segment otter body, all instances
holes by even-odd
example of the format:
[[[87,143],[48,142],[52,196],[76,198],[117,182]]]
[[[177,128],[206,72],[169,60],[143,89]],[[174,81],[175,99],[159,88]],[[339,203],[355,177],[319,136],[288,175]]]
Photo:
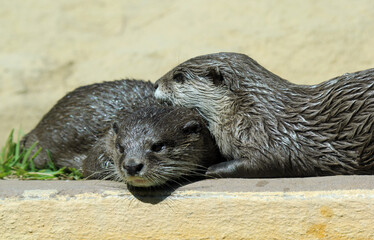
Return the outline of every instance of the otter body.
[[[259,177],[312,176],[342,174],[374,174],[374,69],[343,75],[319,84],[310,86],[293,84],[270,72],[246,55],[234,53],[217,53],[193,58],[179,65],[157,81],[156,98],[174,105],[196,108],[207,121],[210,131],[215,138],[221,152],[229,161],[214,165],[209,168],[207,174],[219,177]]]
[[[202,118],[197,112],[187,108],[162,106],[150,106],[138,110],[131,114],[124,116],[119,116],[112,127],[108,129],[106,135],[99,140],[93,148],[83,165],[85,170],[84,175],[106,177],[125,182],[130,186],[143,187],[149,187],[163,185],[169,182],[178,182],[184,178],[205,173],[207,167],[221,160],[219,151]],[[92,169],[104,169],[104,171],[92,171]],[[99,159],[94,162],[90,159]]]
[[[41,120],[34,129],[23,138],[23,146],[30,147],[34,142],[38,142],[37,148],[41,147],[42,151],[34,160],[36,167],[41,168],[47,163],[48,157],[47,150],[49,150],[55,165],[59,167],[73,167],[81,170],[83,163],[96,141],[106,134],[106,130],[111,124],[120,114],[124,115],[129,114],[142,107],[153,105],[158,105],[154,97],[154,85],[148,82],[133,80],[120,80],[89,85],[80,87],[69,93],[56,103],[52,108]],[[92,168],[95,164],[88,164]]]

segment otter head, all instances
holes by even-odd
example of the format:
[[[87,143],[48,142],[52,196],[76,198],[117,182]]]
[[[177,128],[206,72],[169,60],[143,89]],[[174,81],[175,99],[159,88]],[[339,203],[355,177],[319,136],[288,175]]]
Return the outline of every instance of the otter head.
[[[189,175],[197,174],[201,168],[207,167],[214,156],[215,146],[212,139],[201,118],[195,111],[183,108],[163,107],[158,106],[156,107],[148,107],[140,110],[125,118],[120,124],[116,123],[113,124],[113,132],[116,134],[114,143],[115,152],[113,157],[117,175],[129,185],[139,187],[148,187],[162,185],[170,181],[177,181],[184,176]]]
[[[155,97],[160,100],[167,102],[173,105],[178,105],[190,108],[197,108],[206,119],[214,121],[217,114],[222,112],[225,108],[230,107],[237,92],[240,88],[240,83],[244,78],[242,74],[244,65],[242,64],[250,59],[246,55],[234,53],[219,53],[206,55],[193,58],[179,65],[162,77],[156,83]]]

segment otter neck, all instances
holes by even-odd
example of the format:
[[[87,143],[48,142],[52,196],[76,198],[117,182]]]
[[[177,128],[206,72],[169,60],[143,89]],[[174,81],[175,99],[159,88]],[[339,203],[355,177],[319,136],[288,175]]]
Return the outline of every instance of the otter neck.
[[[231,111],[232,101],[231,97],[227,94],[226,90],[221,89],[217,89],[214,93],[208,94],[205,96],[201,96],[198,101],[191,105],[183,103],[181,105],[189,107],[195,108],[199,113],[209,124],[209,125],[222,124],[222,120],[221,115],[228,115]]]
[[[294,99],[296,96],[306,102],[308,101],[308,95],[303,93],[303,89],[289,92],[286,90],[295,87],[291,82],[288,86],[282,85],[275,87],[270,87],[263,85],[254,84],[241,87],[239,92],[230,95],[226,94],[227,98],[223,102],[215,102],[212,106],[215,111],[208,113],[202,111],[202,115],[209,121],[209,129],[214,136],[221,151],[226,158],[231,159],[242,159],[240,147],[243,146],[248,148],[250,143],[251,135],[255,135],[259,145],[269,149],[285,142],[295,141],[297,135],[291,130],[293,129],[290,125],[297,124],[289,118],[290,114],[297,115],[298,118],[303,119],[302,115],[294,112]],[[242,135],[243,131],[250,136],[246,136]],[[274,133],[280,134],[269,134],[269,132]],[[227,142],[231,139],[232,142]]]

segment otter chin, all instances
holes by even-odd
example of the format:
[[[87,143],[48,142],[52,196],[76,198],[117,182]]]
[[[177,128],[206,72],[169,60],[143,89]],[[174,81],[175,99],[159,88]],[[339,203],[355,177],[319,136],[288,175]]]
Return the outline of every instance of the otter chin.
[[[182,63],[167,73],[156,82],[155,96],[158,100],[167,102],[173,105],[196,109],[208,123],[208,128],[215,139],[221,152],[228,161],[210,166],[207,172],[209,176],[224,177],[285,177],[314,176],[344,174],[374,174],[374,68],[340,76],[319,84],[310,86],[293,84],[269,71],[248,56],[237,53],[216,53],[196,57]]]
[[[130,176],[126,178],[126,182],[130,185],[137,187],[149,187],[154,185],[154,183],[149,181],[150,180],[145,179],[141,177],[134,177]]]
[[[195,111],[187,108],[155,105],[143,108],[122,117],[119,116],[107,133],[106,136],[99,141],[94,148],[93,155],[88,157],[88,161],[95,159],[100,156],[99,160],[102,164],[113,161],[112,176],[114,180],[126,182],[129,186],[140,187],[151,187],[165,185],[172,183],[181,183],[187,179],[191,179],[195,177],[202,177],[209,166],[222,161],[218,148],[208,130],[205,122],[199,114]]]

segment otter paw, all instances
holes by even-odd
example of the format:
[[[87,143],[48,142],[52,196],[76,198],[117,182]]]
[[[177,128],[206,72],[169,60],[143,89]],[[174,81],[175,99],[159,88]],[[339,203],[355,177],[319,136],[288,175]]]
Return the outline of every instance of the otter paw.
[[[228,178],[235,174],[236,170],[236,166],[230,161],[228,162],[224,162],[210,166],[207,170],[205,175],[209,178]]]

